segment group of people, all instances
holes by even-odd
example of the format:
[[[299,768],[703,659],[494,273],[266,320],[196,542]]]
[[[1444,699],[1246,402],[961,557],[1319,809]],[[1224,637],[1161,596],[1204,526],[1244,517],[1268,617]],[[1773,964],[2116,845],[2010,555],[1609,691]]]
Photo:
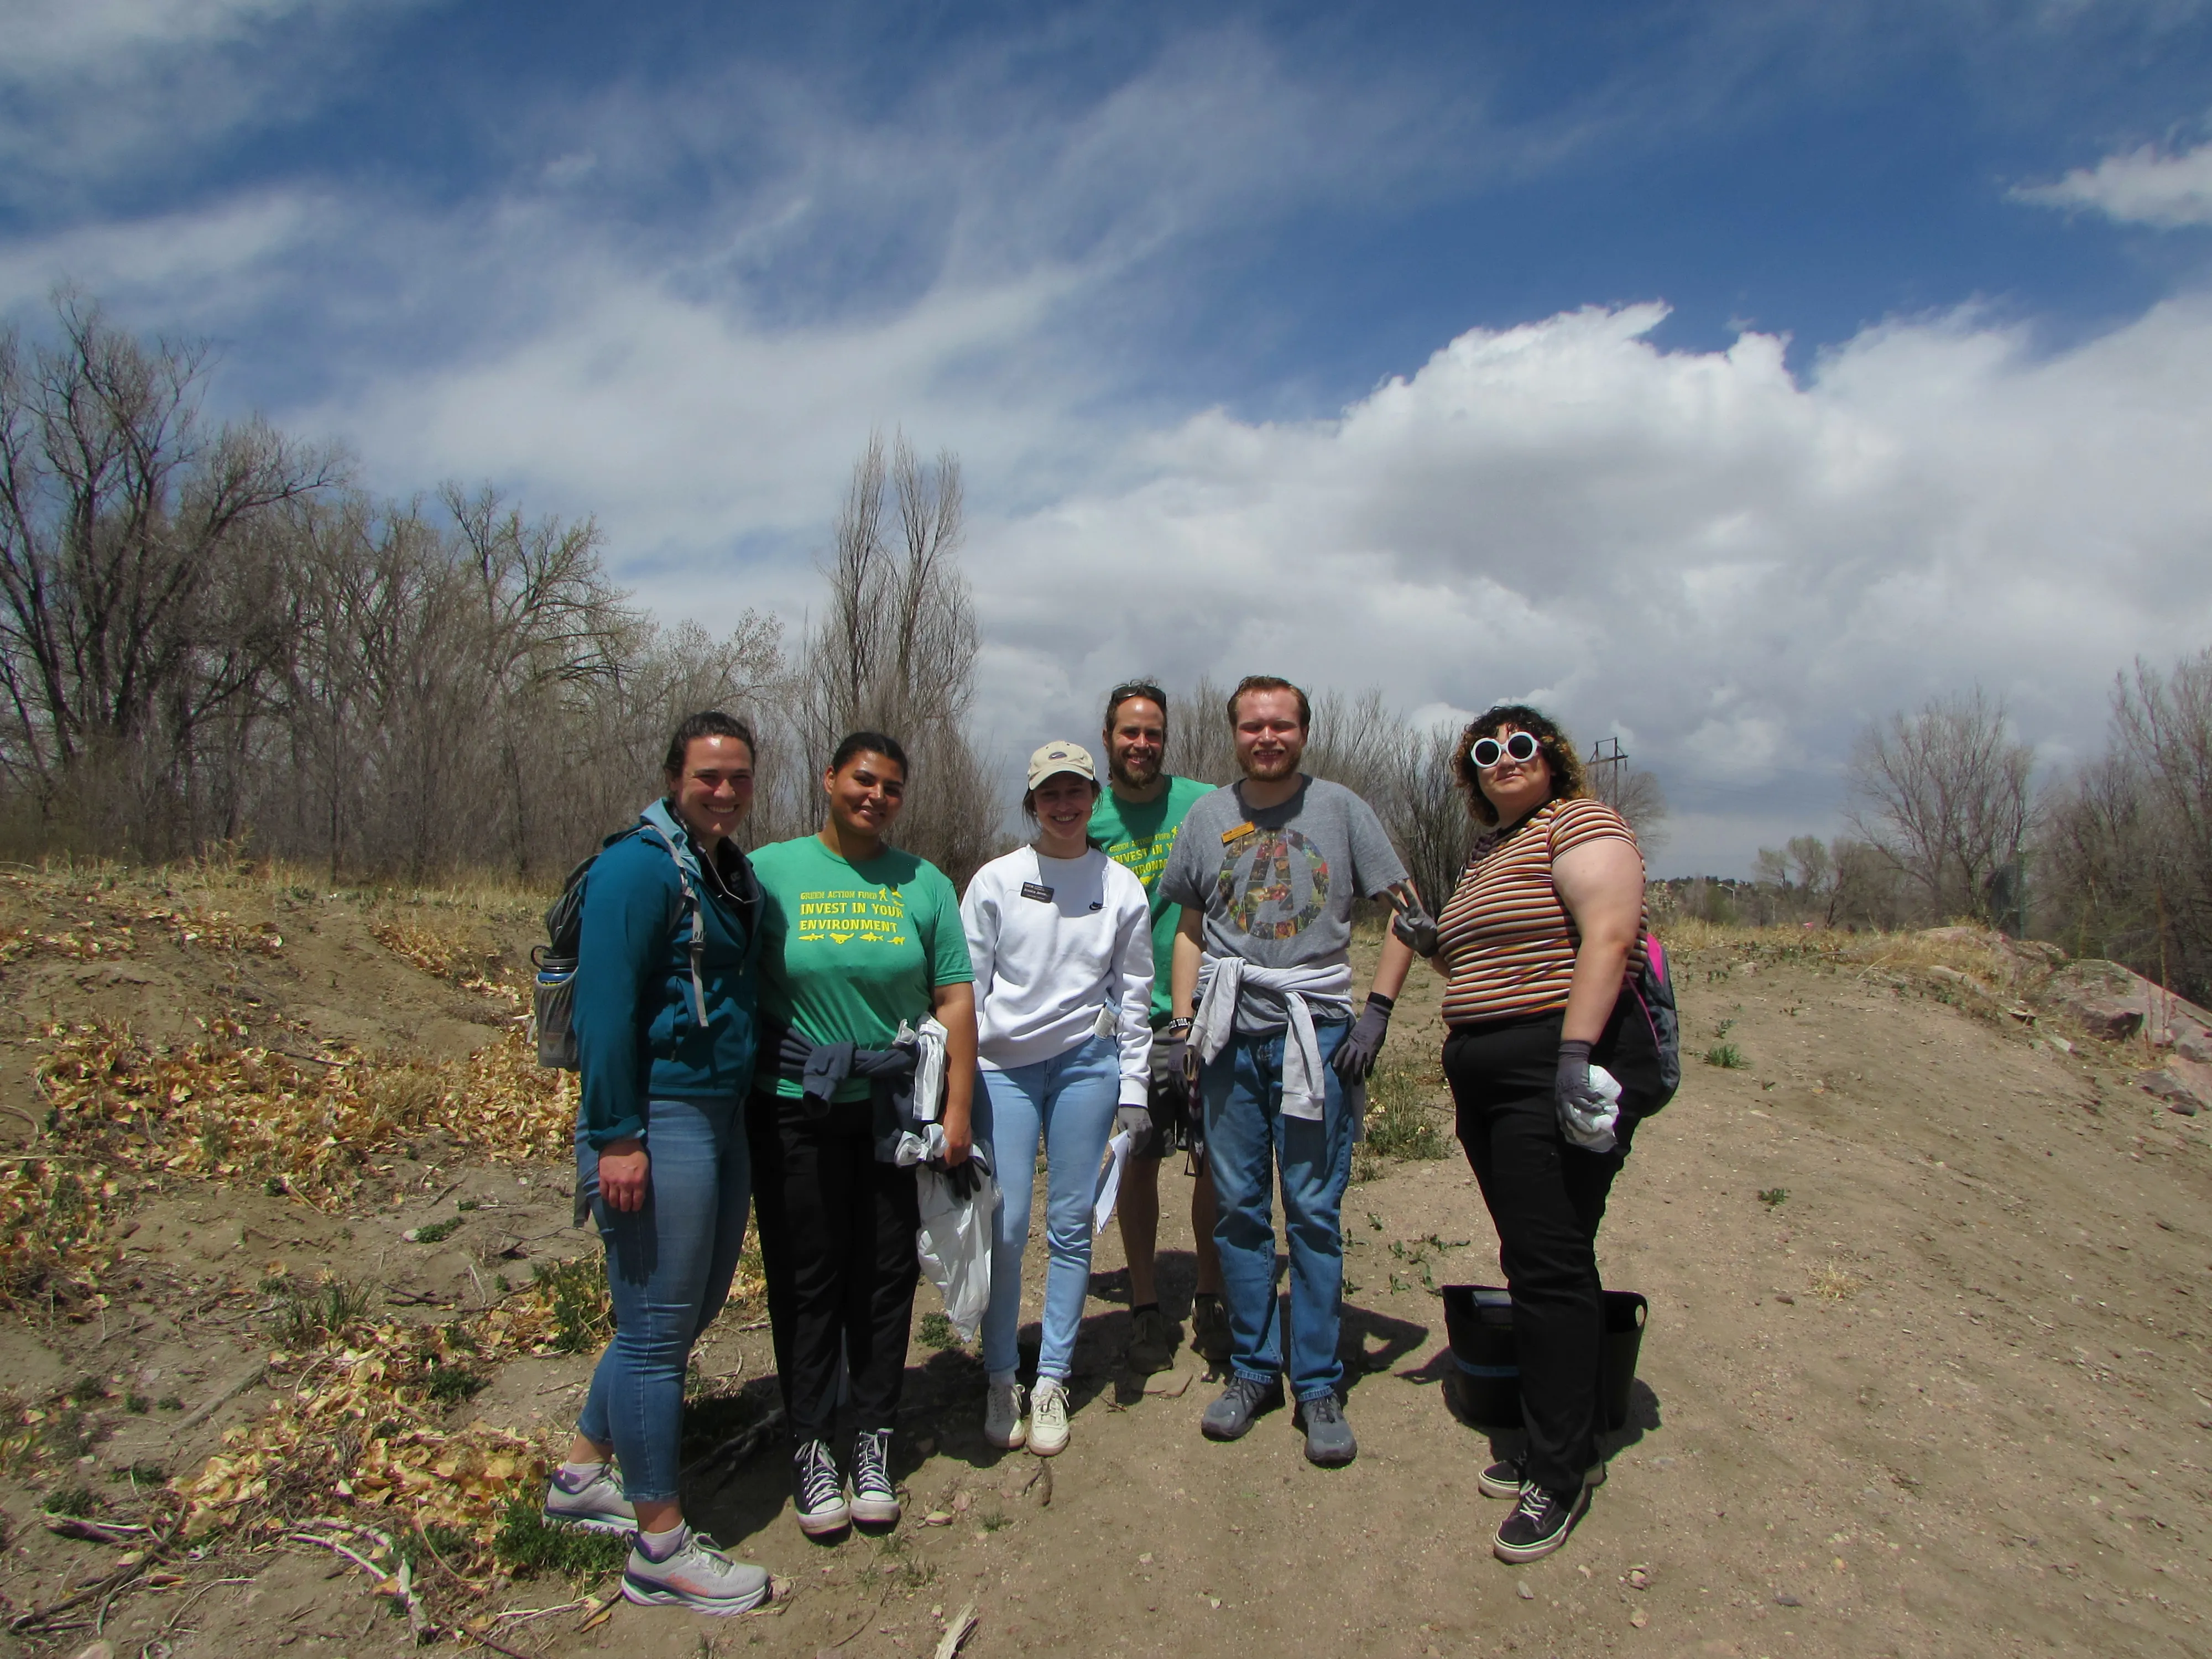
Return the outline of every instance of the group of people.
[[[1090,1280],[1094,1195],[1110,1140],[1126,1155],[1117,1203],[1131,1298],[1130,1367],[1164,1370],[1183,1336],[1162,1309],[1155,1271],[1161,1161],[1189,1155],[1197,1276],[1189,1343],[1226,1376],[1200,1425],[1208,1440],[1236,1441],[1288,1395],[1311,1462],[1340,1467],[1357,1455],[1338,1360],[1344,1199],[1370,1073],[1415,957],[1446,976],[1443,1066],[1457,1104],[1457,1131],[1499,1234],[1524,1382],[1522,1449],[1481,1472],[1480,1490],[1513,1501],[1492,1549],[1518,1562],[1564,1543],[1597,1482],[1601,1299],[1594,1238],[1644,1100],[1656,1099],[1656,1041],[1624,988],[1641,966],[1644,866],[1628,825],[1588,793],[1572,744],[1536,709],[1500,705],[1466,728],[1455,763],[1479,833],[1455,890],[1432,917],[1372,809],[1352,791],[1301,770],[1311,711],[1296,685],[1261,675],[1242,681],[1225,708],[1241,777],[1223,788],[1166,775],[1168,697],[1156,684],[1116,686],[1103,711],[1105,773],[1082,744],[1048,742],[1031,757],[1022,804],[1032,839],[975,872],[965,893],[891,836],[912,778],[906,752],[888,733],[850,733],[824,767],[820,831],[743,854],[732,838],[751,804],[757,743],[744,722],[712,712],[684,721],[665,757],[666,791],[586,875],[574,1013],[580,1067],[579,1197],[603,1235],[616,1326],[544,1503],[547,1518],[634,1535],[623,1591],[633,1602],[738,1613],[767,1595],[768,1577],[685,1522],[678,1491],[683,1387],[690,1349],[726,1298],[750,1208],[757,1216],[799,1525],[811,1536],[898,1522],[891,1450],[920,1266],[917,1168],[933,1168],[963,1192],[992,1193],[990,1295],[981,1322],[986,1440],[1050,1457],[1070,1443],[1069,1377]],[[1048,1259],[1034,1385],[1021,1383],[1016,1336],[1041,1151]],[[1353,903],[1387,903],[1394,917],[1364,1000],[1350,966]],[[1279,1311],[1274,1190],[1279,1182],[1289,1254],[1288,1353]]]

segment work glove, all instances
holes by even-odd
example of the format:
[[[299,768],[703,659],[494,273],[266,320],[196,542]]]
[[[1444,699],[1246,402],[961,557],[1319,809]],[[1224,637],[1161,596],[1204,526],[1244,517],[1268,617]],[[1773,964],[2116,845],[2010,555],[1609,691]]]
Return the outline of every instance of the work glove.
[[[1187,1090],[1192,1078],[1191,1055],[1189,1050],[1190,1022],[1187,1019],[1171,1021],[1153,1039],[1154,1064],[1166,1076],[1182,1080]]]
[[[1348,1082],[1364,1079],[1371,1073],[1387,1034],[1395,999],[1370,991],[1358,1021],[1332,1054],[1330,1063],[1340,1077]]]
[[[1145,1104],[1123,1103],[1117,1109],[1114,1127],[1115,1134],[1127,1133],[1132,1137],[1130,1153],[1133,1157],[1142,1152],[1152,1138],[1152,1126],[1151,1112]]]
[[[969,1156],[958,1164],[947,1167],[939,1160],[932,1160],[932,1166],[945,1176],[956,1200],[963,1203],[972,1200],[990,1172],[988,1157],[980,1148],[971,1148]]]
[[[1562,1133],[1572,1144],[1595,1152],[1609,1152],[1616,1143],[1614,1128],[1618,1120],[1618,1085],[1610,1096],[1596,1079],[1605,1074],[1590,1065],[1592,1045],[1588,1042],[1564,1041],[1559,1044],[1555,1085],[1555,1104]]]
[[[1402,884],[1392,891],[1398,903],[1390,925],[1392,933],[1424,960],[1434,957],[1439,948],[1437,921],[1427,913],[1418,895],[1408,884]]]

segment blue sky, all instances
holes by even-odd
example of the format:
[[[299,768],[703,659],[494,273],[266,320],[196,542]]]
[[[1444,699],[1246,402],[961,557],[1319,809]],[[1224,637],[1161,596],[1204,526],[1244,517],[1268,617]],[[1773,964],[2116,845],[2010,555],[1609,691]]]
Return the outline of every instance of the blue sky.
[[[582,5],[325,0],[0,0],[0,312],[35,329],[53,283],[74,279],[133,325],[214,339],[217,403],[350,446],[365,483],[395,494],[486,477],[539,509],[599,515],[616,570],[665,616],[727,617],[750,603],[801,621],[843,472],[872,424],[961,453],[969,483],[986,726],[1009,754],[1088,723],[1098,690],[1137,667],[1182,678],[1270,667],[1442,715],[1505,693],[1544,696],[1582,734],[1622,733],[1677,806],[1660,868],[1741,869],[1759,843],[1838,824],[1841,761],[1866,720],[1978,680],[2004,695],[2054,769],[2097,746],[2112,672],[2212,644],[2203,459],[2212,424],[2212,10],[2194,3],[1203,7]]]

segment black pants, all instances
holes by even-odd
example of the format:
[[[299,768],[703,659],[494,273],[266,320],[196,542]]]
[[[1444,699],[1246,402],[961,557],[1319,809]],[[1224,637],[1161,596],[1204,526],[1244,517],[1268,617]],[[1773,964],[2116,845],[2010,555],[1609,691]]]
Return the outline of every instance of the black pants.
[[[748,1114],[754,1197],[781,1389],[794,1443],[831,1439],[836,1425],[841,1357],[848,1374],[858,1431],[894,1427],[900,1401],[919,1267],[917,1191],[913,1170],[878,1162],[874,1157],[872,1109],[866,1102],[836,1106],[824,1119],[809,1120],[798,1101],[757,1092]]]
[[[1627,1155],[1636,1119],[1623,1108],[1613,1152],[1597,1155],[1568,1143],[1559,1128],[1553,1093],[1563,1013],[1552,1013],[1453,1028],[1443,1044],[1443,1064],[1458,1109],[1456,1129],[1501,1240],[1500,1265],[1511,1294],[1527,1444],[1527,1477],[1553,1491],[1577,1488],[1596,1456],[1604,1310],[1594,1244],[1612,1185]],[[1635,1097],[1655,1073],[1656,1058],[1649,1029],[1632,999],[1625,995],[1592,1055]]]

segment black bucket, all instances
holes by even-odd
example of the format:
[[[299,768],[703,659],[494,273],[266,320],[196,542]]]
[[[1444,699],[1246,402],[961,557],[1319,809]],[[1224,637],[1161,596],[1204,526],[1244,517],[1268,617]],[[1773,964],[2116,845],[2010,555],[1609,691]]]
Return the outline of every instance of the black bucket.
[[[1455,1284],[1441,1288],[1449,1346],[1455,1370],[1454,1394],[1461,1415],[1477,1426],[1519,1426],[1522,1423],[1519,1372],[1510,1293],[1501,1288]]]
[[[1510,1293],[1499,1287],[1459,1285],[1441,1287],[1455,1375],[1455,1395],[1462,1415],[1476,1426],[1519,1427],[1522,1422],[1520,1382]],[[1604,1323],[1600,1398],[1602,1429],[1611,1432],[1626,1426],[1648,1304],[1643,1294],[1610,1290],[1603,1293]]]

